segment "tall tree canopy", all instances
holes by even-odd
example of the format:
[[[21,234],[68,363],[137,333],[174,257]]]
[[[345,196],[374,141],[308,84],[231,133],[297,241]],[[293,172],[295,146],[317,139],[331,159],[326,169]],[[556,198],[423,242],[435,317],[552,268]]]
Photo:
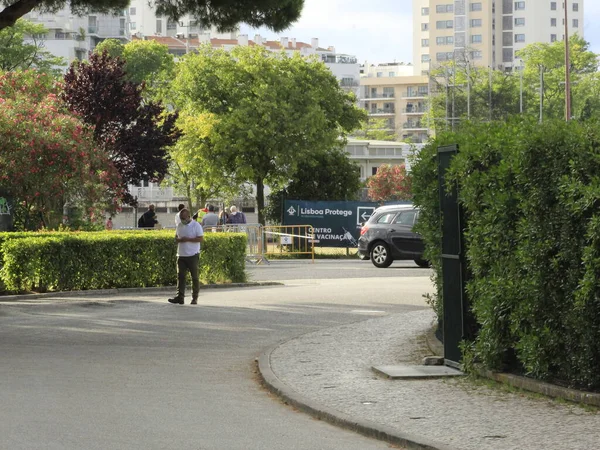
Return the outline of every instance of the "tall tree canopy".
[[[12,26],[0,30],[0,71],[11,71],[19,69],[25,70],[32,68],[36,68],[43,72],[59,73],[59,66],[66,66],[66,62],[63,58],[55,56],[44,47],[44,41],[43,36],[49,31],[41,24],[35,24],[26,20],[20,19]]]
[[[265,26],[275,31],[281,31],[287,28],[300,17],[304,1],[300,0],[182,0],[175,2],[168,0],[153,0],[153,4],[157,16],[163,16],[176,20],[188,14],[195,17],[201,27],[208,28],[215,26],[221,30],[233,30],[236,25],[243,22],[255,27]],[[46,11],[56,11],[68,4],[75,15],[84,15],[90,10],[100,13],[117,13],[130,5],[128,0],[0,0],[0,4],[5,6],[0,12],[0,30],[15,23],[19,18],[35,9]]]
[[[211,143],[215,147],[212,163],[218,165],[237,179],[256,185],[256,198],[260,222],[264,224],[264,184],[277,188],[287,183],[293,175],[299,161],[315,152],[342,146],[345,135],[360,125],[366,113],[356,107],[354,96],[343,91],[335,77],[323,63],[314,59],[306,59],[297,54],[290,57],[283,53],[271,53],[261,47],[237,47],[230,52],[205,46],[196,54],[190,54],[177,66],[177,74],[172,84],[172,101],[181,109],[186,107],[197,112],[206,112],[216,115],[215,131]]]
[[[78,114],[84,122],[92,126],[94,139],[110,156],[125,183],[137,184],[142,180],[161,181],[168,170],[167,148],[175,143],[179,135],[175,127],[177,113],[167,113],[160,104],[150,101],[142,101],[142,84],[126,81],[123,59],[110,57],[107,53],[90,55],[89,62],[73,64],[65,76],[63,99],[71,111]],[[133,200],[127,192],[123,200],[129,203]]]

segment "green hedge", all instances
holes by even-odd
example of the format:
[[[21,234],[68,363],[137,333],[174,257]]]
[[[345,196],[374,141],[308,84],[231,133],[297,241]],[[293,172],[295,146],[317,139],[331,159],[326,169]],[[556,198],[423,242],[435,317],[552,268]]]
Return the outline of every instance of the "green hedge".
[[[176,284],[176,247],[173,230],[154,231],[54,233],[3,233],[0,237],[0,251],[3,261],[0,277],[7,291],[18,292],[35,290],[48,291],[160,286]],[[246,280],[245,263],[246,238],[244,234],[230,233],[207,233],[203,244],[200,269],[200,276],[203,283],[242,282]]]
[[[550,122],[540,125],[534,122],[514,120],[508,123],[467,124],[457,133],[442,134],[419,154],[413,166],[415,201],[423,210],[419,226],[427,244],[427,256],[434,262],[436,282],[440,280],[440,244],[436,155],[437,146],[458,143],[461,149],[449,169],[448,182],[458,182],[460,199],[465,211],[466,254],[471,278],[466,288],[481,330],[475,342],[466,346],[466,361],[478,360],[488,368],[516,370],[540,379],[564,382],[569,385],[594,390],[600,389],[600,133],[597,124]],[[437,312],[442,309],[438,299],[441,286],[438,282],[438,296],[433,299]]]

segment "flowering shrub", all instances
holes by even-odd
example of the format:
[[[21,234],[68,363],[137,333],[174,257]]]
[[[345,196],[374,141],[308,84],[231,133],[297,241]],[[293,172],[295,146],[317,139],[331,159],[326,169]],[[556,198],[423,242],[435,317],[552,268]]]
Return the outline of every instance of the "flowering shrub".
[[[368,179],[367,184],[369,198],[375,201],[408,200],[412,198],[411,183],[411,179],[407,174],[405,165],[395,165],[383,164],[378,169],[376,174]]]
[[[121,183],[117,172],[105,153],[97,149],[93,143],[91,130],[77,118],[65,110],[55,93],[58,88],[51,78],[31,71],[8,73],[0,76],[0,184],[11,195],[26,213],[25,228],[56,227],[62,219],[63,204],[67,203],[85,206],[88,217],[93,217],[98,208],[104,209],[118,190]]]

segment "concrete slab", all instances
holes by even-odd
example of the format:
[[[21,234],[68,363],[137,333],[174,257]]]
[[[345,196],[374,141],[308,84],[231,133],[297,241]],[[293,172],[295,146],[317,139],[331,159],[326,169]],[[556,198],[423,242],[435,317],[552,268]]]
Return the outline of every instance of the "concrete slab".
[[[422,366],[400,364],[396,365],[374,366],[373,365],[372,370],[379,374],[387,377],[391,379],[415,379],[434,378],[447,377],[464,376],[465,374],[459,370],[445,366]]]

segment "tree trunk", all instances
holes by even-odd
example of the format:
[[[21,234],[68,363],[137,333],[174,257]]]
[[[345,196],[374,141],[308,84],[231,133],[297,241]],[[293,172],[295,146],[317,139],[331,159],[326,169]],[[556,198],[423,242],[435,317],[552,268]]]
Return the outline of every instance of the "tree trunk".
[[[256,184],[256,199],[258,211],[258,222],[263,225],[265,225],[264,212],[265,201],[264,196],[264,184],[263,179],[259,177],[255,182]]]
[[[40,0],[20,0],[0,10],[0,30],[10,26],[13,26],[18,19],[29,12],[40,4]]]

